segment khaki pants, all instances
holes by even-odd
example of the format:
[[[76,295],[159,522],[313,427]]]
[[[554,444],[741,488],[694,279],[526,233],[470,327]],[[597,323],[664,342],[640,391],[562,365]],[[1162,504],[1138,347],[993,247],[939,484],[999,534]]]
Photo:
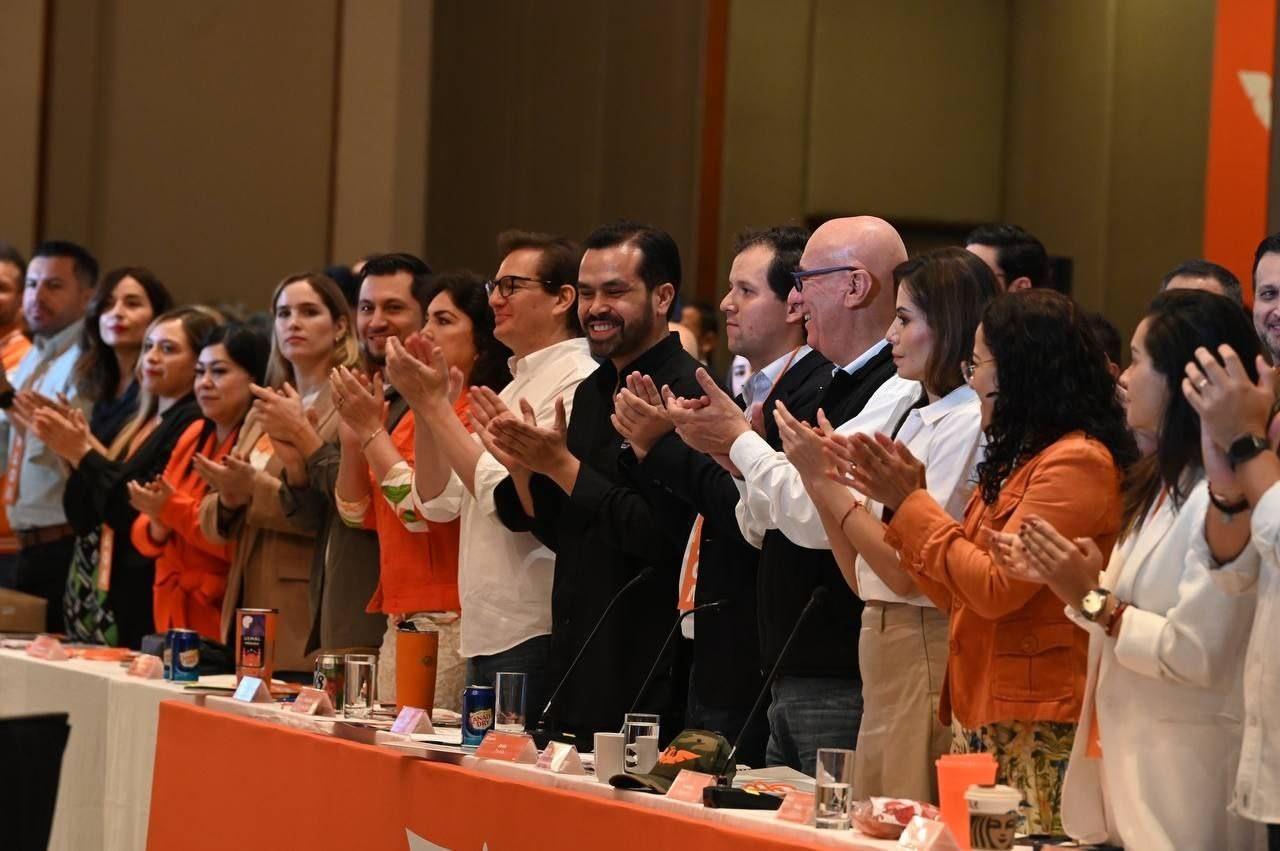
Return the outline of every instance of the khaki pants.
[[[439,635],[435,699],[435,706],[457,712],[461,711],[461,693],[466,684],[466,662],[459,654],[460,634],[460,617],[454,613],[418,613],[410,615],[389,615],[387,629],[380,649],[378,667],[378,702],[384,704],[394,704],[396,700],[395,674],[396,666],[396,633],[398,624],[407,620],[422,628],[434,629]]]
[[[935,759],[951,750],[951,730],[938,721],[938,704],[948,652],[948,617],[937,609],[906,604],[870,602],[864,609],[859,640],[859,657],[863,686],[864,712],[858,738],[855,762],[854,791],[858,797],[885,796],[937,802]]]

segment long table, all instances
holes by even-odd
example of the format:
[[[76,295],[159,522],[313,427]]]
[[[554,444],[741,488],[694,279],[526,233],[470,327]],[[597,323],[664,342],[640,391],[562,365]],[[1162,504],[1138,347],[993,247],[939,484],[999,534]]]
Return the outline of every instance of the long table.
[[[135,851],[145,845],[148,817],[159,705],[167,699],[194,701],[178,684],[128,677],[120,664],[76,659],[54,662],[35,659],[18,650],[0,649],[0,718],[57,711],[68,713],[71,728],[63,761],[57,802],[49,847],[58,851]]]
[[[779,821],[773,813],[715,810],[642,793],[616,790],[589,777],[557,775],[529,766],[467,758],[461,766],[426,761],[378,746],[360,744],[246,716],[223,700],[211,698],[205,707],[165,702],[160,709],[148,849],[155,851],[178,848],[199,851],[237,847],[331,849],[406,849],[410,851],[543,849],[637,849],[695,848],[708,851],[771,851],[799,847],[881,850],[895,845],[846,832],[823,831]]]

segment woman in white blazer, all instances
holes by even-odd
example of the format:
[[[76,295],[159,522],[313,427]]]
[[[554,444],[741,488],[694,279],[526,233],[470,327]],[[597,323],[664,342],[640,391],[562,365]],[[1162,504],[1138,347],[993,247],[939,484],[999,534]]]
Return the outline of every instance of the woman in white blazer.
[[[1063,788],[1063,823],[1073,838],[1089,842],[1107,841],[1142,851],[1219,851],[1253,847],[1255,826],[1227,811],[1242,734],[1242,667],[1254,602],[1246,596],[1227,595],[1212,579],[1213,562],[1204,533],[1207,512],[1225,504],[1211,492],[1205,479],[1199,419],[1180,390],[1184,366],[1198,347],[1229,343],[1251,362],[1260,347],[1246,314],[1229,299],[1203,292],[1177,291],[1159,295],[1134,333],[1131,364],[1122,377],[1127,418],[1145,454],[1126,482],[1124,532],[1100,578],[1101,556],[1091,540],[1068,541],[1041,519],[1031,518],[1017,536],[1002,536],[997,544],[1005,568],[1020,578],[1046,582],[1068,607],[1068,615],[1090,634],[1085,701]],[[1254,547],[1246,545],[1235,561],[1258,560]]]

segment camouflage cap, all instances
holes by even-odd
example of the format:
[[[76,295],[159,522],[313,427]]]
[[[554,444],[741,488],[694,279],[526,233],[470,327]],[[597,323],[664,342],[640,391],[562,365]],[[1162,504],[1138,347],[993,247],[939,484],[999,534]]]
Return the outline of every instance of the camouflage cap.
[[[706,730],[688,729],[676,736],[659,756],[651,772],[644,774],[623,773],[609,778],[610,784],[616,788],[665,794],[681,770],[687,769],[716,776],[723,775],[731,777],[735,767],[729,763],[731,745],[723,736]]]

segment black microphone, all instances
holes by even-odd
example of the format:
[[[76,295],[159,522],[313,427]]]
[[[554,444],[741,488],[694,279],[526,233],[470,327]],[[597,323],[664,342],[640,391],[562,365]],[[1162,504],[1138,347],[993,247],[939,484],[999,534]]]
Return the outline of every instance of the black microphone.
[[[628,714],[636,712],[641,698],[649,686],[658,669],[664,654],[684,619],[689,616],[701,611],[722,608],[728,606],[730,601],[725,599],[702,604],[679,614],[661,647],[654,662],[634,699]]]
[[[705,806],[713,808],[733,808],[775,810],[781,806],[781,798],[771,795],[756,794],[733,788],[728,773],[734,766],[734,760],[742,739],[769,692],[783,661],[801,626],[813,610],[820,605],[829,592],[825,586],[818,586],[813,591],[808,601],[800,613],[763,684],[756,700],[745,720],[725,762],[725,772],[717,776],[716,783],[703,789],[703,801]]]
[[[654,567],[646,567],[616,592],[600,616],[544,706],[535,730],[531,733],[539,749],[544,748],[556,731],[546,730],[546,720],[551,707],[616,603],[631,589],[652,576],[655,572]]]

